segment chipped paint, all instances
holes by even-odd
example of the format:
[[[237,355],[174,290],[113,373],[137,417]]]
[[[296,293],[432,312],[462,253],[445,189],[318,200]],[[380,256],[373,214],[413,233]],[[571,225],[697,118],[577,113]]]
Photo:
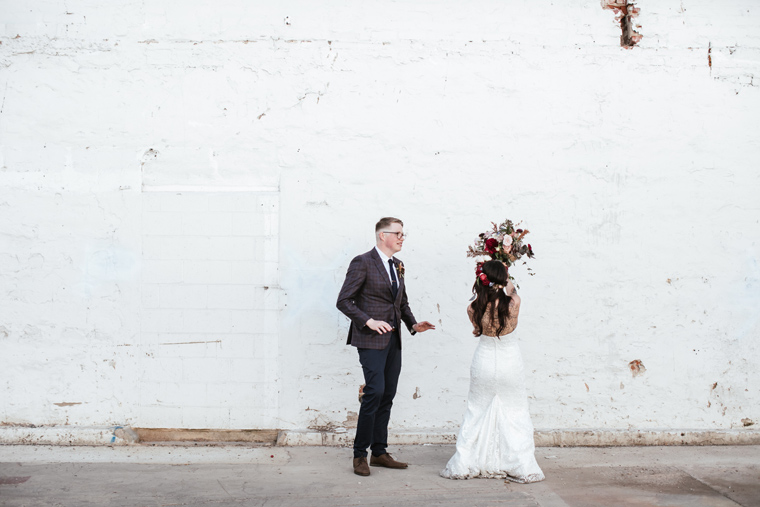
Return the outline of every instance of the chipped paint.
[[[628,365],[633,377],[636,377],[643,374],[646,370],[645,366],[641,361],[637,359],[630,362]]]
[[[634,20],[640,13],[640,9],[636,7],[632,1],[628,0],[601,0],[602,7],[613,11],[616,15],[616,22],[620,25],[622,33],[620,37],[620,44],[622,48],[631,49],[644,37],[636,30],[642,27],[636,24]]]

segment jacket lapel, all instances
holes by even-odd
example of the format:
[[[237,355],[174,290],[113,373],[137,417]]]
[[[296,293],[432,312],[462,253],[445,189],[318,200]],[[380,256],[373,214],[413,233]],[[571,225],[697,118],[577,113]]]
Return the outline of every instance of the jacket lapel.
[[[371,256],[373,259],[376,267],[379,271],[384,282],[388,290],[392,295],[392,289],[390,280],[386,269],[383,264],[383,262],[379,255],[374,248],[371,252]]]

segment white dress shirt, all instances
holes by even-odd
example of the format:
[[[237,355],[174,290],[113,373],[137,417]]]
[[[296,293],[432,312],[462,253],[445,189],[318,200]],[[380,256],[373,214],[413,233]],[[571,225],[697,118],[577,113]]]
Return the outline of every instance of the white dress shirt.
[[[391,268],[387,261],[391,258],[386,255],[376,246],[375,249],[378,253],[382,261],[385,268],[387,274],[392,285],[393,281],[390,270]],[[398,276],[398,272],[395,266],[395,261],[394,264],[394,268],[397,284],[399,279]]]

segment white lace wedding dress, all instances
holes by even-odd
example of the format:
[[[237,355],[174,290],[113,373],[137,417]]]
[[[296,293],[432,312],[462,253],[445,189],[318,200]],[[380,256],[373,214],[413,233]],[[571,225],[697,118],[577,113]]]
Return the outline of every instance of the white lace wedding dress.
[[[483,334],[475,351],[470,370],[471,378],[466,413],[456,442],[456,452],[440,475],[449,479],[490,478],[504,478],[515,482],[526,483],[541,481],[544,475],[537,463],[534,454],[533,426],[530,418],[524,379],[524,367],[519,345],[513,334],[496,337]],[[517,324],[515,310],[514,325],[506,329],[509,333]],[[489,323],[484,323],[484,333],[489,331]]]

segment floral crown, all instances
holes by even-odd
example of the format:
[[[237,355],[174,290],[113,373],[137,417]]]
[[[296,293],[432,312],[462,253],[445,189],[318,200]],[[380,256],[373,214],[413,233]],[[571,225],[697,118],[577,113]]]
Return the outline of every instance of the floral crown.
[[[505,286],[500,284],[496,284],[490,281],[487,276],[482,270],[484,262],[478,262],[476,265],[476,274],[479,280],[482,285],[488,288],[492,288],[495,290],[500,290],[505,288]]]

